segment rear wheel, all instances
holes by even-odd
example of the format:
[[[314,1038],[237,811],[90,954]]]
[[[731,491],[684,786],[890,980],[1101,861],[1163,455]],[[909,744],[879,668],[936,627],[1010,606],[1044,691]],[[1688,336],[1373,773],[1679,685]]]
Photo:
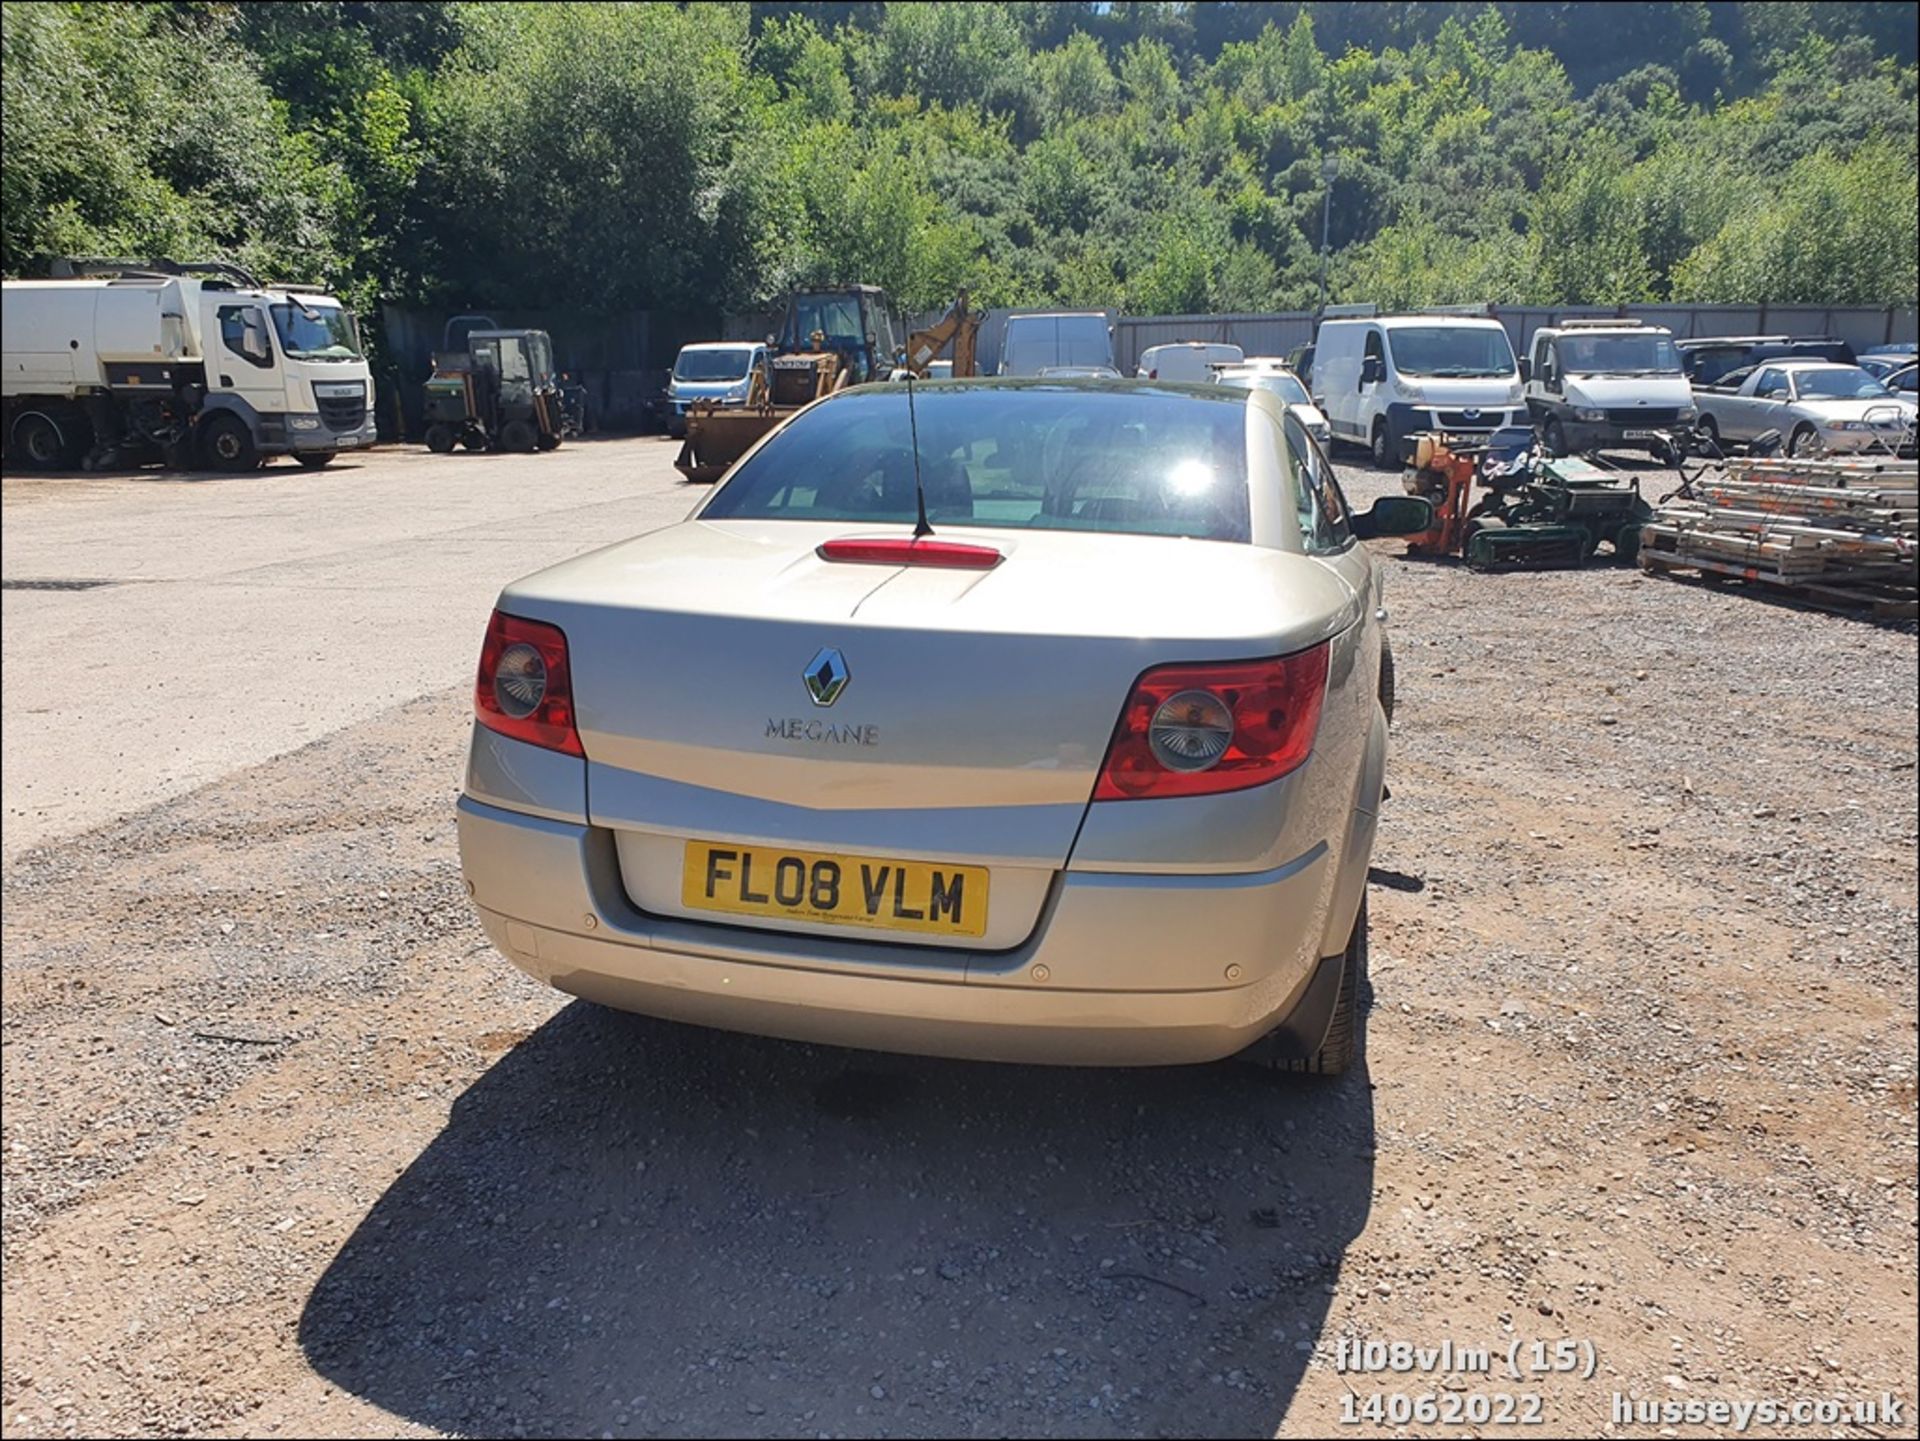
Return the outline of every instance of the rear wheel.
[[[310,470],[322,470],[336,458],[336,452],[300,452],[294,457],[303,468]]]
[[[430,451],[437,454],[449,453],[455,448],[456,436],[452,428],[444,423],[436,422],[428,427],[425,434],[425,443]]]
[[[257,469],[260,463],[259,453],[249,428],[244,420],[228,411],[214,415],[205,422],[201,432],[200,443],[203,459],[211,468],[228,473],[241,473]]]
[[[1550,418],[1545,425],[1543,433],[1543,443],[1549,456],[1553,458],[1564,458],[1570,454],[1564,427],[1557,418]]]
[[[501,431],[501,447],[509,452],[524,453],[534,451],[537,438],[533,429],[525,420],[516,419],[506,422]]]
[[[19,417],[14,426],[12,436],[14,450],[26,466],[38,470],[54,470],[66,463],[68,445],[60,428],[52,418],[39,412],[31,412]]]

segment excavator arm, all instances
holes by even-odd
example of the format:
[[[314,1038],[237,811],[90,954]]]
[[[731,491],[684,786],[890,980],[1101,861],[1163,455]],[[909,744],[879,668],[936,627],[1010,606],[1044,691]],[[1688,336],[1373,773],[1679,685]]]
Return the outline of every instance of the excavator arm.
[[[907,366],[918,376],[925,376],[933,360],[951,343],[953,351],[953,375],[956,379],[976,375],[976,342],[982,316],[970,310],[967,292],[963,289],[945,315],[929,328],[912,332],[906,350]]]

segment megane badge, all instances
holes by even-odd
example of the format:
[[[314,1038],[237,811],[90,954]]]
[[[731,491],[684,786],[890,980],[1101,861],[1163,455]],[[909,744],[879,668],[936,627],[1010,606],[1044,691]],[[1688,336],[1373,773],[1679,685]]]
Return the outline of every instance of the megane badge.
[[[807,690],[814,705],[821,707],[831,706],[848,684],[850,674],[843,657],[838,649],[829,647],[820,650],[804,670],[803,675]]]

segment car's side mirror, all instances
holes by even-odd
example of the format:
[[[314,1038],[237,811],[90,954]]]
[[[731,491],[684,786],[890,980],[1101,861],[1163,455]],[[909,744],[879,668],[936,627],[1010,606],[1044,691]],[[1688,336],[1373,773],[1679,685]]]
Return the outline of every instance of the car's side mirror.
[[[1382,360],[1376,356],[1364,359],[1360,374],[1360,381],[1361,385],[1377,383],[1383,379],[1384,373],[1384,365]]]
[[[1368,511],[1354,515],[1351,524],[1353,532],[1360,539],[1417,534],[1430,530],[1434,523],[1434,507],[1429,499],[1417,496],[1388,496],[1377,499]]]
[[[1523,384],[1531,381],[1531,364],[1529,359],[1521,357],[1518,361],[1518,374]]]

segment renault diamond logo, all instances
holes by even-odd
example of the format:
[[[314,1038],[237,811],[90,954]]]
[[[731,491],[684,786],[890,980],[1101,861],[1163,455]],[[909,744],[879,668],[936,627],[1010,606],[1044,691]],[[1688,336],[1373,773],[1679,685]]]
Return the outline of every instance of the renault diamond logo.
[[[843,657],[838,649],[829,647],[819,651],[802,673],[812,703],[820,707],[832,706],[848,683],[850,675]]]

